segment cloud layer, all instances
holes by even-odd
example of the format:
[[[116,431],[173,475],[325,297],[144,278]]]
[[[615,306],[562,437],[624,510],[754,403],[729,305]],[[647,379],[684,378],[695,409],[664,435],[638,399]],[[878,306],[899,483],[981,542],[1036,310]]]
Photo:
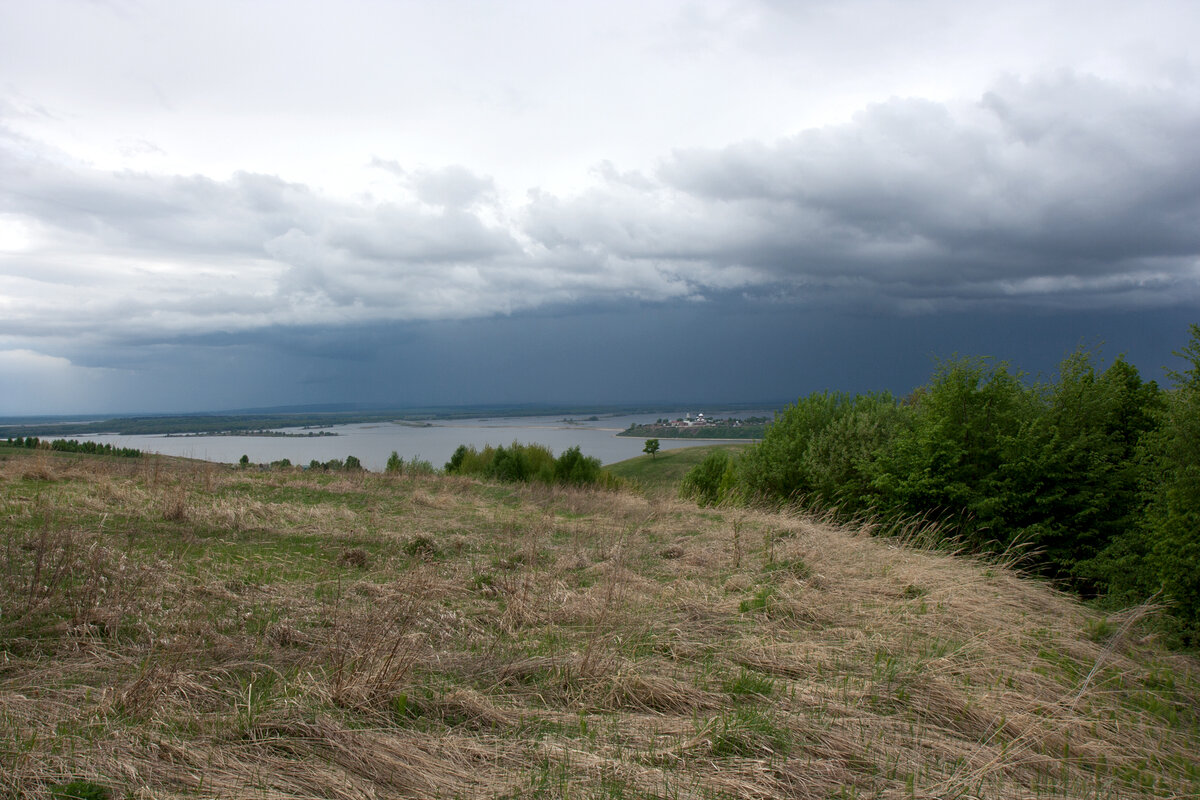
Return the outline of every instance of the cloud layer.
[[[900,97],[866,107],[848,123],[808,130],[772,142],[746,141],[720,149],[677,149],[647,175],[600,163],[589,188],[565,197],[534,189],[516,206],[503,202],[493,180],[462,165],[412,170],[377,158],[375,166],[394,183],[392,197],[342,200],[275,176],[240,172],[227,179],[98,170],[8,131],[0,131],[0,210],[7,234],[0,262],[0,336],[166,337],[284,326],[485,317],[551,307],[637,301],[703,300],[731,296],[804,305],[843,304],[911,313],[1009,305],[1124,309],[1197,302],[1200,289],[1200,101],[1184,88],[1128,86],[1064,72],[1041,80],[1001,80],[974,102],[953,105]]]
[[[569,4],[530,0],[520,13],[487,5],[347,2],[335,14],[319,4],[180,2],[158,6],[49,0],[12,6],[0,33],[0,359],[31,386],[144,379],[143,386],[178,385],[180,397],[225,371],[247,385],[280,371],[304,385],[347,385],[355,363],[369,372],[423,361],[422,346],[466,370],[484,371],[462,329],[492,338],[491,360],[524,372],[537,366],[498,354],[549,347],[535,331],[561,331],[586,318],[596,341],[672,343],[662,357],[696,366],[685,351],[701,330],[740,327],[742,352],[798,332],[794,320],[909,322],[935,331],[941,318],[989,320],[1068,313],[1095,320],[1134,314],[1186,317],[1200,307],[1200,71],[1192,52],[1200,22],[1188,0],[1064,3],[915,0],[911,3],[684,0]],[[650,322],[631,338],[631,315],[648,315]]]

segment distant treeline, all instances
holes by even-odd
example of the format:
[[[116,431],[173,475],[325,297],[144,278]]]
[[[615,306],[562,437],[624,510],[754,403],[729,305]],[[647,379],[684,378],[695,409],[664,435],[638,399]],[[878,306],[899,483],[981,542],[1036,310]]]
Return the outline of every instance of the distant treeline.
[[[985,358],[955,358],[940,364],[929,382],[901,400],[889,394],[812,394],[780,412],[762,440],[736,460],[718,451],[687,474],[682,492],[705,503],[794,503],[897,523],[917,519],[937,523],[942,535],[973,552],[1022,554],[1030,567],[1089,597],[1101,597],[1114,604],[1138,603],[1153,597],[1169,604],[1185,640],[1200,645],[1200,326],[1191,325],[1191,341],[1177,354],[1188,363],[1182,371],[1169,371],[1170,389],[1142,379],[1137,369],[1120,357],[1103,369],[1091,352],[1079,351],[1065,359],[1053,381],[1031,382],[1004,363]]]
[[[122,435],[145,435],[195,433],[200,434],[233,433],[284,428],[321,428],[337,425],[385,422],[408,424],[439,420],[499,417],[560,416],[608,414],[639,414],[660,411],[663,407],[625,406],[590,407],[539,405],[517,405],[513,406],[480,406],[378,409],[350,411],[260,411],[242,414],[161,415],[136,417],[115,417],[103,420],[61,421],[40,418],[33,422],[23,422],[19,419],[5,418],[2,432],[9,436],[65,436],[98,433],[114,433]],[[730,408],[762,408],[763,403],[735,405]]]
[[[75,440],[57,439],[50,441],[46,441],[34,436],[28,437],[10,437],[5,440],[6,445],[31,449],[48,449],[53,451],[79,453],[125,457],[141,457],[142,451],[133,448],[114,447],[110,444],[91,441],[82,442]]]
[[[235,434],[283,428],[302,427],[318,428],[333,425],[388,421],[394,417],[389,414],[323,414],[238,415],[193,415],[117,418],[97,421],[60,423],[44,423],[6,426],[6,432],[24,435],[111,433],[122,435],[195,434]]]

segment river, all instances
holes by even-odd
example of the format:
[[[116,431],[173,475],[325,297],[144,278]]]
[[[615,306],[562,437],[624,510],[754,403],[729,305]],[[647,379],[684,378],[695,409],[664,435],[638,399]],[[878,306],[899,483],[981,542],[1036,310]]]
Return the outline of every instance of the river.
[[[393,450],[405,459],[422,458],[441,468],[459,445],[492,446],[508,445],[515,441],[547,445],[556,455],[575,445],[586,455],[598,458],[605,465],[641,455],[645,440],[615,435],[632,424],[653,422],[661,417],[682,418],[683,412],[667,414],[660,412],[640,415],[602,416],[594,420],[577,418],[567,423],[562,417],[526,417],[431,421],[427,426],[422,423],[369,423],[332,426],[320,429],[337,435],[288,437],[220,435],[131,435],[101,434],[75,437],[156,453],[227,463],[237,462],[244,454],[254,463],[268,463],[288,458],[295,466],[355,455],[368,470],[381,471]],[[729,440],[660,439],[662,451]],[[771,411],[713,412],[710,417],[773,416]],[[294,429],[279,429],[291,433],[308,433]]]

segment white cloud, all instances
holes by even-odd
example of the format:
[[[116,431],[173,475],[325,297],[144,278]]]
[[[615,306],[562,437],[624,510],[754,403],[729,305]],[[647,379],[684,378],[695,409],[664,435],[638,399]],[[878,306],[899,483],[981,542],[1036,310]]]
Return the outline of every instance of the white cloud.
[[[270,328],[473,317],[628,301],[671,302],[746,295],[775,302],[915,311],[998,305],[1124,308],[1197,302],[1200,236],[1200,84],[1191,50],[1200,22],[1189,2],[1100,3],[869,2],[534,3],[514,9],[448,4],[240,5],[184,2],[144,7],[51,2],[13,5],[0,34],[0,336],[71,336],[97,342],[228,334]]]
[[[275,326],[477,317],[562,305],[695,299],[737,292],[797,302],[934,310],[987,302],[1124,307],[1193,302],[1198,292],[1194,267],[1200,250],[1200,105],[1196,92],[1129,86],[1063,72],[1040,80],[1001,79],[973,102],[949,104],[898,98],[864,108],[851,122],[807,130],[775,141],[675,150],[651,173],[599,163],[588,189],[566,195],[535,190],[517,206],[506,201],[493,180],[460,165],[407,168],[377,159],[400,192],[345,200],[275,176],[239,171],[226,180],[99,169],[12,137],[0,138],[0,209],[10,247],[0,250],[0,334],[43,335],[65,331],[117,339],[251,330]]]

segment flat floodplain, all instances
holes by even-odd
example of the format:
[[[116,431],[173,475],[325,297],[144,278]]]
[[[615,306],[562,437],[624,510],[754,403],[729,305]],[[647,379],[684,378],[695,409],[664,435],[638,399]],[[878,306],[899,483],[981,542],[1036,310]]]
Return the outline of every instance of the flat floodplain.
[[[1186,797],[1200,795],[1200,666],[1193,657],[1163,650],[1140,621],[1152,608],[1107,617],[1004,566],[921,549],[919,530],[906,539],[872,537],[868,525],[846,527],[794,513],[697,507],[663,492],[601,491],[488,483],[457,477],[243,470],[166,458],[113,459],[0,449],[0,794],[15,797],[139,797],[1030,798]]]

